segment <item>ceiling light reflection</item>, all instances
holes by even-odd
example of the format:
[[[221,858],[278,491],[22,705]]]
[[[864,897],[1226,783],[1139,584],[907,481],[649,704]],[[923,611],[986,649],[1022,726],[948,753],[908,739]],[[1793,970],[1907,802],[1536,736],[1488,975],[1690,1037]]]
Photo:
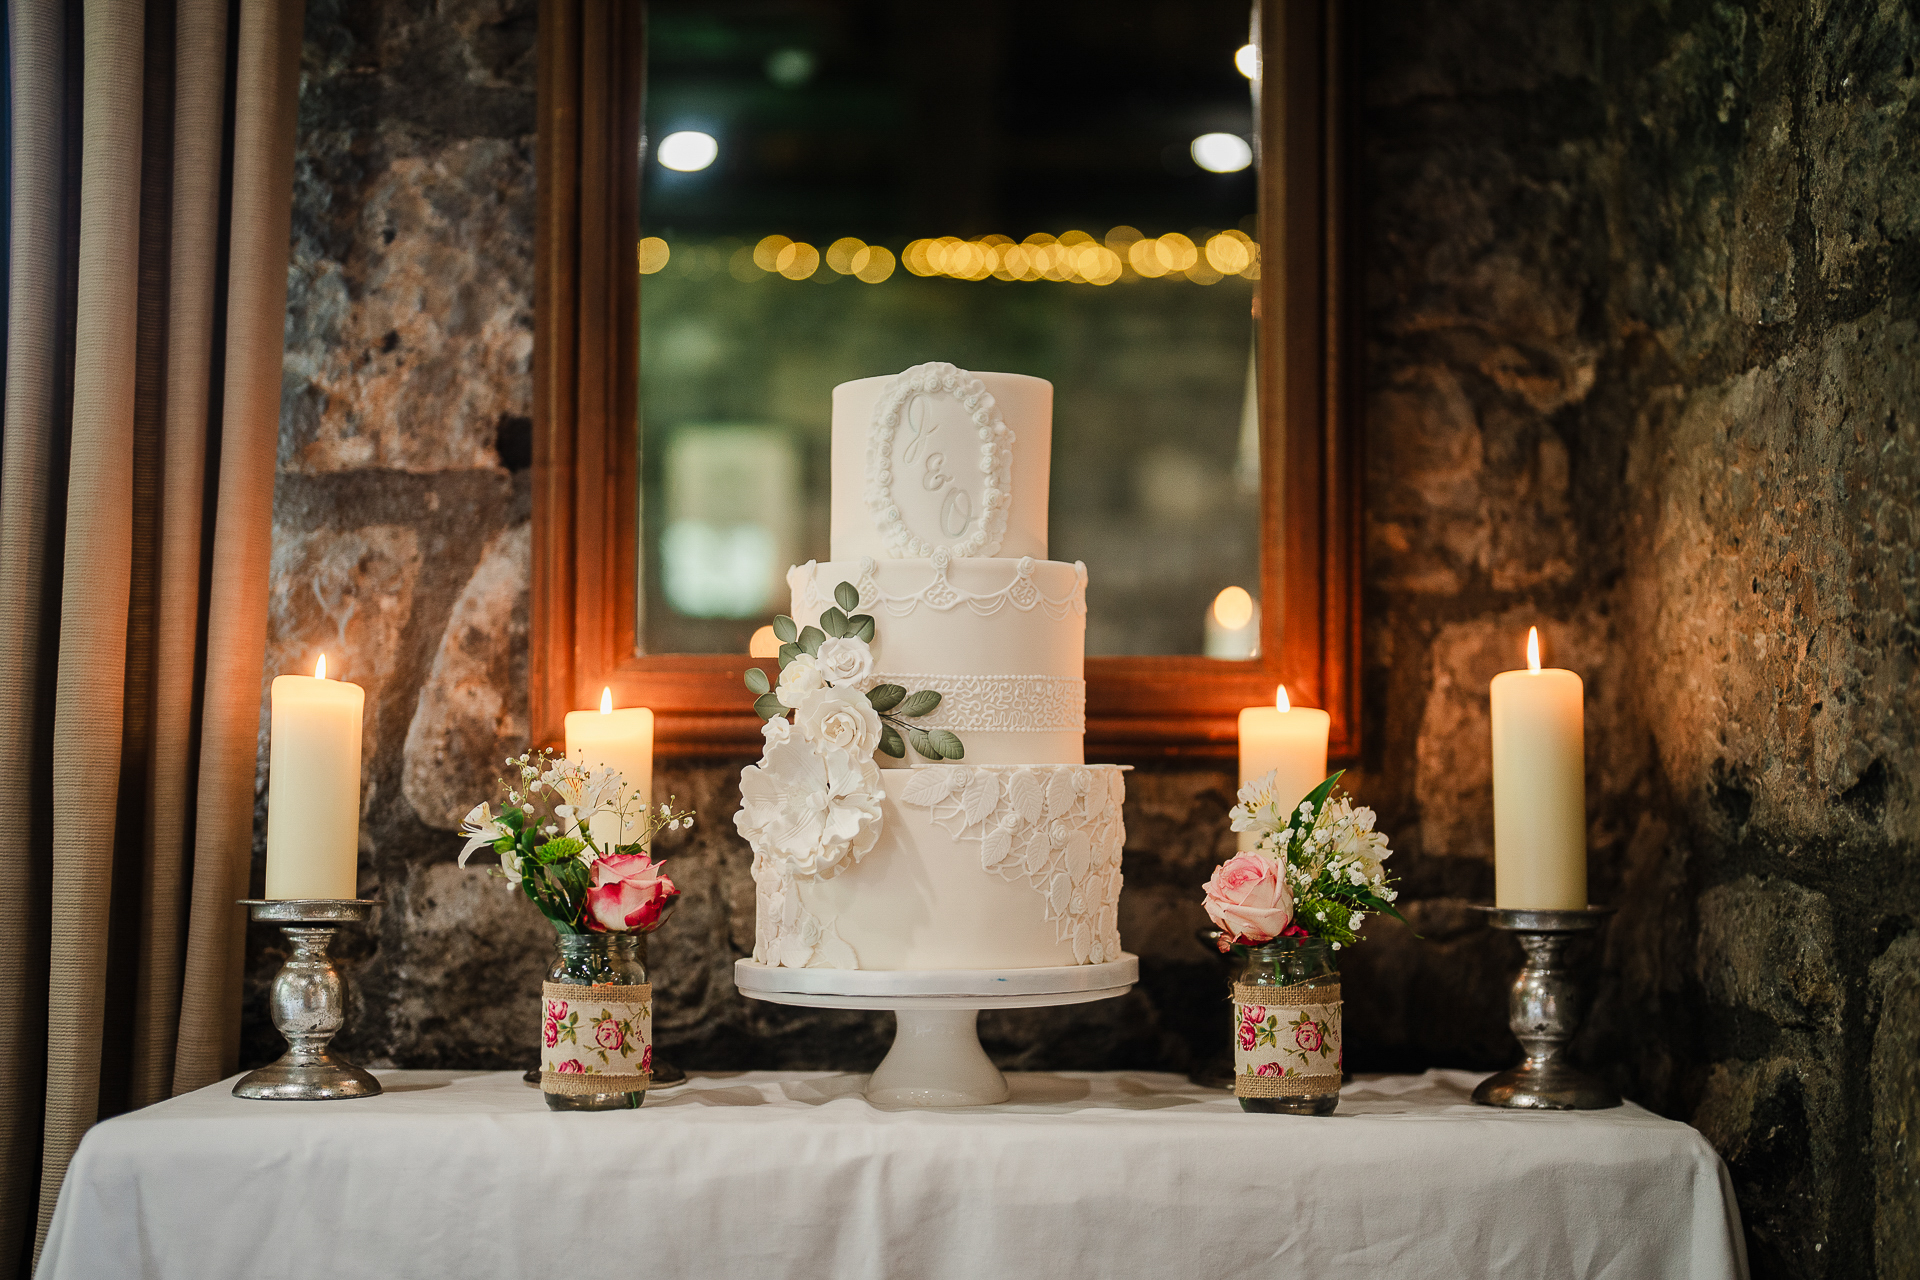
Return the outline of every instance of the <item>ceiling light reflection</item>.
[[[1246,169],[1252,162],[1252,151],[1247,141],[1235,134],[1223,133],[1207,133],[1194,139],[1190,148],[1192,158],[1199,167],[1213,173],[1235,173]]]
[[[679,131],[666,135],[658,144],[657,159],[662,166],[675,171],[690,172],[702,170],[713,164],[718,155],[718,142],[712,135],[697,131]]]

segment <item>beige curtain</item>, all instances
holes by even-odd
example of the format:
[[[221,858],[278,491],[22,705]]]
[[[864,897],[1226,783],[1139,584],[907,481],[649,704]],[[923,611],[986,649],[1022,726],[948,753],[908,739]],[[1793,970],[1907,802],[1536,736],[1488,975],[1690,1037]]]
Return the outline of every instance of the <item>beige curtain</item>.
[[[5,391],[0,428],[0,819],[11,824],[0,857],[0,1273],[30,1268],[74,1150],[96,1119],[218,1080],[235,1068],[247,896],[284,322],[301,0],[8,0],[11,147]]]

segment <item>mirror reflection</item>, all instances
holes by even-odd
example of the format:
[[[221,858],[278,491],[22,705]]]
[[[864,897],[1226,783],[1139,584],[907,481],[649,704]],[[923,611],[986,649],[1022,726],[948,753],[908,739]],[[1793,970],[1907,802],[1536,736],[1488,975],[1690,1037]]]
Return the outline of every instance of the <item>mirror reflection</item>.
[[[1087,653],[1252,655],[1258,632],[1260,454],[1253,384],[1252,298],[1259,273],[1247,8],[1243,2],[940,6],[792,0],[730,3],[650,3],[641,244],[640,635],[645,652],[741,652],[787,602],[787,567],[827,555],[829,418],[832,386],[934,360],[1046,378],[1055,385],[1050,523],[1053,558],[1085,561],[1099,589],[1088,596]]]

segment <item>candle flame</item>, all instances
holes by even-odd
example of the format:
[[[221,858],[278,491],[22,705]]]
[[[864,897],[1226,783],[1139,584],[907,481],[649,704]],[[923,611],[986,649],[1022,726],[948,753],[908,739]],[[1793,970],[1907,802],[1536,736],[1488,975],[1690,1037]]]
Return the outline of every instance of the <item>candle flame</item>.
[[[314,673],[316,679],[326,679],[326,661],[324,653],[321,653],[318,658]]]
[[[610,686],[604,688],[600,704],[600,713],[604,715],[612,713],[613,705]]]
[[[1279,684],[1277,688],[1275,703],[1277,710],[1284,712],[1290,710],[1290,701],[1284,684]]]
[[[1527,648],[1528,666],[1530,672],[1537,672],[1541,670],[1539,643],[1537,627],[1530,627]]]

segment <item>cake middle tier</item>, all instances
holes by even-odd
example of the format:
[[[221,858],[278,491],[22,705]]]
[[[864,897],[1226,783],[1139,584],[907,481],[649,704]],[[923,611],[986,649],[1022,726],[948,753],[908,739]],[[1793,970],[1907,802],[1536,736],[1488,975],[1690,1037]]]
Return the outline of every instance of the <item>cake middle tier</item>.
[[[861,595],[858,610],[875,618],[875,681],[941,692],[941,705],[931,714],[912,721],[923,728],[948,728],[962,739],[967,764],[1078,764],[1084,761],[1085,688],[1084,657],[1086,571],[1084,565],[1019,558],[949,558],[808,562],[789,571],[793,617],[800,626],[812,626],[833,602],[836,585],[849,581]],[[883,767],[907,762],[878,757]]]

